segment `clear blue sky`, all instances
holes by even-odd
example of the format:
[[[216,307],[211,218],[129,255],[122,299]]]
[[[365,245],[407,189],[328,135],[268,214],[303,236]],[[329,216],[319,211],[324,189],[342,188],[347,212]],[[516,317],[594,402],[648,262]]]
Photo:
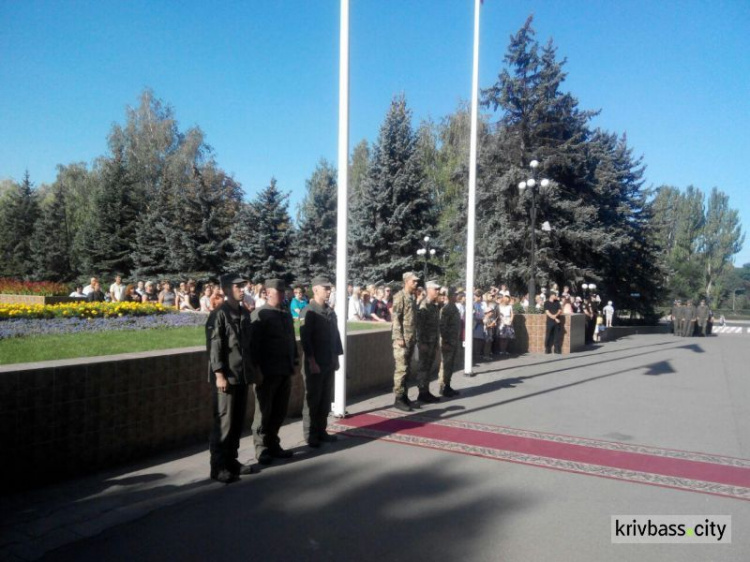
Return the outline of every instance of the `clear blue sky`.
[[[292,191],[292,212],[304,193],[304,183],[321,157],[337,163],[338,0],[258,1],[253,2],[0,0],[0,178],[21,179],[26,168],[37,185],[54,181],[56,165],[91,161],[106,152],[106,138],[113,122],[124,122],[125,106],[135,104],[145,86],[174,108],[182,130],[198,124],[205,132],[220,166],[235,176],[250,198],[275,175],[282,190]],[[568,57],[566,89],[578,98],[582,108],[603,110],[594,123],[610,131],[628,134],[629,143],[647,164],[646,185],[696,186],[708,192],[714,185],[730,195],[730,205],[740,211],[744,226],[750,225],[750,191],[744,176],[750,156],[750,3],[746,0],[630,0],[623,2],[599,0],[485,0],[482,14],[480,87],[494,83],[510,38],[533,12],[539,41],[554,40],[560,57]],[[404,92],[417,121],[424,118],[440,119],[470,97],[473,4],[472,0],[351,0],[351,146],[363,139],[374,140],[393,95]],[[750,239],[735,263],[750,262]]]

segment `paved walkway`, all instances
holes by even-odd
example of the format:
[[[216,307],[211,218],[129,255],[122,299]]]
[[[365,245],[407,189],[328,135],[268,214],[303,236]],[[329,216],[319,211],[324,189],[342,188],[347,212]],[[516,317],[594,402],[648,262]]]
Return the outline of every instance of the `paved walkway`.
[[[0,499],[0,560],[331,560],[492,560],[529,561],[558,560],[750,560],[750,540],[746,532],[750,518],[750,462],[750,350],[742,338],[724,336],[684,339],[661,335],[632,336],[569,356],[526,356],[485,364],[475,378],[456,377],[457,397],[406,415],[391,408],[391,395],[382,394],[350,404],[350,417],[334,422],[341,440],[314,452],[302,445],[300,421],[294,420],[283,428],[282,443],[295,449],[295,457],[227,487],[209,481],[206,447],[180,451],[155,460]],[[610,515],[732,515],[732,544],[705,545],[620,545],[610,543]],[[250,457],[250,442],[245,438],[240,458]]]

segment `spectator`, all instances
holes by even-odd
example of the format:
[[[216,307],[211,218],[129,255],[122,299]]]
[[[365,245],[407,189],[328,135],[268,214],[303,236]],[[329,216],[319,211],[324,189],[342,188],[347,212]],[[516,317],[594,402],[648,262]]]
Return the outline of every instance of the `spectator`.
[[[105,302],[105,296],[101,289],[100,284],[98,280],[93,280],[91,290],[88,294],[86,298],[87,302]]]
[[[515,333],[512,325],[514,316],[512,305],[510,303],[510,299],[507,295],[503,295],[498,310],[499,320],[498,333],[500,344],[500,355],[508,355],[508,346],[510,341],[515,338]]]
[[[180,283],[176,292],[176,299],[175,306],[178,310],[182,310],[183,301],[187,295],[187,288],[185,282],[180,282]]]
[[[98,278],[96,277],[92,277],[89,284],[83,288],[83,294],[87,296],[93,290],[94,282],[98,283]]]
[[[225,297],[221,287],[217,285],[213,287],[213,291],[210,297],[210,304],[213,311],[217,309],[225,302]]]
[[[473,356],[479,359],[482,354],[484,345],[484,323],[483,325],[484,312],[482,306],[482,291],[478,289],[474,291],[473,314],[473,332],[472,336],[473,342]]]
[[[297,321],[300,317],[300,312],[307,306],[308,302],[305,296],[303,287],[298,285],[294,289],[293,293],[293,297],[290,304],[290,309],[293,320]]]
[[[170,281],[164,281],[162,291],[158,295],[158,302],[164,306],[168,308],[177,308],[176,301],[176,294],[172,289]]]
[[[145,292],[144,282],[142,281],[138,281],[135,290],[136,294],[140,297],[142,297]]]
[[[390,322],[391,320],[391,314],[385,296],[385,292],[382,286],[376,289],[375,297],[372,303],[374,313],[381,321]]]
[[[196,291],[196,286],[195,281],[189,280],[186,286],[187,293],[180,300],[180,311],[197,312],[200,310],[200,298]]]
[[[248,283],[243,291],[242,305],[248,312],[252,312],[256,307],[256,303],[252,285]]]
[[[606,328],[612,327],[612,323],[615,310],[613,306],[613,301],[610,300],[606,306],[603,309],[606,321]]]
[[[144,293],[142,297],[142,303],[149,303],[147,302],[153,303],[158,302],[158,295],[155,289],[155,284],[151,281],[147,281],[145,284],[145,289]]]
[[[349,300],[349,308],[347,318],[350,321],[359,321],[363,320],[364,312],[362,307],[362,303],[360,299],[360,291],[359,287],[352,287],[352,291]]]
[[[210,312],[214,309],[211,303],[211,297],[213,293],[213,286],[210,284],[206,284],[203,295],[200,300],[200,312]]]
[[[80,298],[86,298],[86,296],[83,292],[83,287],[80,285],[76,285],[74,291],[70,293],[69,297]]]
[[[114,283],[111,284],[109,288],[109,293],[111,302],[117,302],[121,301],[124,293],[125,286],[122,282],[122,278],[120,275],[116,275]]]
[[[567,315],[569,314],[573,314],[574,312],[572,300],[570,296],[571,295],[568,295],[563,297],[562,302],[563,314]]]
[[[260,283],[255,286],[255,305],[257,309],[263,306],[267,303],[267,293],[264,285]]]
[[[135,288],[134,284],[128,284],[125,288],[120,302],[141,302],[142,297],[137,294]]]
[[[362,309],[363,319],[369,321],[382,322],[386,321],[375,313],[375,307],[373,301],[371,301],[369,291],[365,291],[361,293],[362,299]]]

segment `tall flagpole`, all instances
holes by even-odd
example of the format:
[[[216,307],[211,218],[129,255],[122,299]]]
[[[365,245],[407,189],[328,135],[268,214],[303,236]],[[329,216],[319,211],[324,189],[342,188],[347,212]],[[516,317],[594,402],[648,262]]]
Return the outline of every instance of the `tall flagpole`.
[[[344,352],[340,359],[340,367],[335,374],[333,414],[338,417],[344,417],[346,413],[346,394],[347,304],[347,243],[348,221],[349,105],[349,0],[341,0],[340,27],[339,103],[338,166],[336,279],[335,309]]]
[[[472,375],[473,367],[473,306],[475,251],[475,218],[476,196],[477,145],[478,127],[478,89],[480,10],[481,0],[475,0],[473,59],[472,93],[471,104],[471,130],[468,198],[467,258],[466,283],[464,373]]]

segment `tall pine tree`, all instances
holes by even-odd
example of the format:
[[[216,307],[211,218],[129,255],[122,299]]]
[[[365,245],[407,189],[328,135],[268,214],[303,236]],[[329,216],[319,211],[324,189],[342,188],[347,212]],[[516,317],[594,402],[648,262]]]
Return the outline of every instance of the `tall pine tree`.
[[[294,277],[292,269],[290,250],[293,234],[291,219],[288,212],[288,194],[282,194],[277,187],[276,179],[272,178],[270,184],[249,204],[243,204],[233,225],[229,239],[230,252],[225,263],[225,270],[239,272],[255,283],[271,278],[281,278],[290,283]]]
[[[380,131],[377,143],[373,146],[371,164],[361,192],[361,199],[351,211],[350,275],[352,280],[358,283],[377,283],[401,280],[402,273],[417,266],[416,252],[420,247],[420,240],[426,235],[434,235],[436,216],[425,185],[423,163],[417,148],[418,139],[411,126],[411,111],[407,109],[405,97],[401,96],[393,100]]]
[[[31,255],[31,242],[34,232],[36,222],[41,213],[37,194],[31,181],[28,169],[21,184],[12,184],[3,196],[2,205],[0,209],[0,276],[19,277],[27,278],[35,274],[33,260],[29,259]]]
[[[336,267],[337,189],[336,169],[325,160],[321,160],[310,178],[306,182],[307,194],[300,207],[294,245],[294,273],[300,281],[308,282],[316,275],[332,276]]]

